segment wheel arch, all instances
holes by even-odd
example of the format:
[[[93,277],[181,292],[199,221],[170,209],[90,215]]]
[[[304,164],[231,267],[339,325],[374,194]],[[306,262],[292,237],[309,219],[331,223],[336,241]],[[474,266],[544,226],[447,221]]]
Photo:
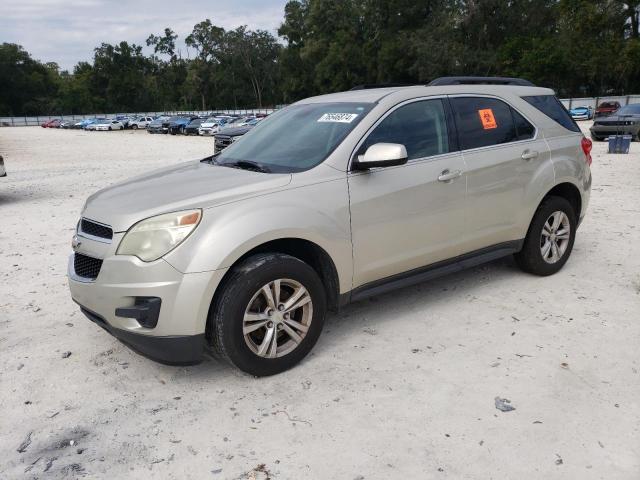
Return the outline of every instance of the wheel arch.
[[[576,214],[576,220],[580,219],[582,211],[582,195],[579,188],[575,184],[565,181],[557,184],[546,193],[539,201],[538,206],[546,198],[550,196],[556,196],[564,198],[572,205]]]
[[[337,308],[340,291],[340,281],[337,269],[333,259],[325,249],[313,241],[297,237],[284,237],[263,242],[251,248],[237,258],[231,265],[222,279],[213,296],[212,303],[216,300],[226,279],[235,266],[253,255],[261,253],[277,253],[286,254],[297,258],[311,266],[319,276],[324,286],[327,297],[329,308]]]

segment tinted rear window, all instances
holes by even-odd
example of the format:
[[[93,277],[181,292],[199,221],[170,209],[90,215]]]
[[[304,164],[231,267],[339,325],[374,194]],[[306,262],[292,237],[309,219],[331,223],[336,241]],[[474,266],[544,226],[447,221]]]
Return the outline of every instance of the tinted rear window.
[[[530,104],[568,130],[575,132],[580,132],[580,129],[561,102],[553,95],[543,95],[539,96],[526,96],[522,98]]]
[[[493,145],[502,144],[518,140],[518,133],[515,126],[510,106],[498,99],[479,97],[456,97],[451,99],[460,142],[463,149],[470,149]]]

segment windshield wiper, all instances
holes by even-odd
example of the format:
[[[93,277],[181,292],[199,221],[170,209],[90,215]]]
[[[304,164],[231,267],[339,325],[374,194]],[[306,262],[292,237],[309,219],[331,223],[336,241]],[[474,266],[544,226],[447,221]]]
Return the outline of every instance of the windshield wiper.
[[[232,162],[228,162],[223,163],[217,162],[217,165],[223,166],[227,166],[233,168],[238,168],[240,169],[256,171],[264,173],[271,173],[271,170],[265,166],[257,162],[250,161],[246,160],[239,160]]]

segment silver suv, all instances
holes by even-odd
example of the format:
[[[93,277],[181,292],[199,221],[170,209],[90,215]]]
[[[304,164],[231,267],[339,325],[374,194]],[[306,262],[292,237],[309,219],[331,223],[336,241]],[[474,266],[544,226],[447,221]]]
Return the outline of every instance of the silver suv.
[[[170,365],[198,363],[206,349],[257,377],[282,372],[303,359],[319,338],[328,309],[512,254],[523,271],[546,276],[559,271],[568,259],[590,197],[590,140],[586,139],[550,89],[536,87],[521,79],[446,78],[425,86],[367,88],[306,99],[273,114],[219,154],[150,173],[96,192],[82,209],[68,268],[71,296],[87,317],[140,353]]]

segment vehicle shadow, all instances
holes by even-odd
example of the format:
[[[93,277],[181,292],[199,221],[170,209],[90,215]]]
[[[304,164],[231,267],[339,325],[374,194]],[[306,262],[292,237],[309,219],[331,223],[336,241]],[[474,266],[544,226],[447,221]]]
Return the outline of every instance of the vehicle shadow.
[[[511,256],[475,267],[447,275],[409,287],[391,291],[382,295],[376,296],[345,306],[338,312],[330,312],[327,316],[323,332],[310,355],[331,355],[331,351],[335,348],[337,340],[350,336],[356,344],[365,334],[363,328],[375,329],[377,325],[388,322],[393,322],[396,318],[418,311],[427,312],[430,306],[436,302],[441,303],[463,302],[466,295],[472,295],[484,283],[526,274],[520,271]],[[202,364],[188,368],[190,376],[195,377],[209,378],[213,375],[252,378],[249,376],[208,354]]]

